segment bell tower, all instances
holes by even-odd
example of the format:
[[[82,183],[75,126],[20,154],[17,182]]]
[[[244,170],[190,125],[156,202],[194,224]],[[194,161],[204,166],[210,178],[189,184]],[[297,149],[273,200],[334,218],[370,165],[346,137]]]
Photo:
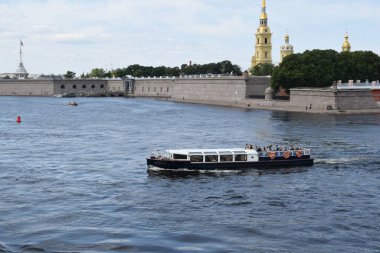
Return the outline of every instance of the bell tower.
[[[281,59],[280,57],[281,63],[285,57],[294,53],[294,51],[293,44],[292,46],[289,42],[289,37],[288,33],[286,33],[285,38],[285,43],[282,47],[281,45]]]
[[[259,64],[267,63],[272,64],[272,34],[270,29],[268,25],[268,17],[266,11],[266,0],[262,0],[262,11],[260,17],[260,24],[257,30],[256,35],[256,39],[255,54],[252,58],[251,63],[251,67],[253,67]]]

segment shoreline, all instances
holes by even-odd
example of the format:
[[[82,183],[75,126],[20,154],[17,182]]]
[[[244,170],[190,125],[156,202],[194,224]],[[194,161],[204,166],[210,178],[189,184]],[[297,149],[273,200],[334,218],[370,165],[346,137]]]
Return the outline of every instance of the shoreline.
[[[229,103],[217,102],[209,102],[193,100],[178,100],[167,98],[162,98],[158,100],[167,101],[181,103],[198,104],[220,106],[238,108],[246,109],[251,110],[251,109],[275,111],[286,112],[294,112],[316,114],[341,115],[355,115],[376,114],[380,114],[380,108],[369,109],[351,110],[329,110],[311,109],[305,110],[305,107],[299,107],[289,106],[289,101],[284,101],[274,100],[270,101],[255,99],[247,99],[243,101],[233,102]],[[149,98],[157,99],[156,97],[144,97]]]

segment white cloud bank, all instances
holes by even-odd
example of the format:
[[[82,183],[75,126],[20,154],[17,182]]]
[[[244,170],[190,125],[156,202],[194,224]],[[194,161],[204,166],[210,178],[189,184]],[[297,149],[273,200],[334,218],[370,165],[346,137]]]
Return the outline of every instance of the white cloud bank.
[[[0,72],[13,72],[18,66],[18,42],[21,35],[24,43],[24,63],[30,73],[63,73],[70,69],[78,73],[86,72],[95,67],[111,68],[122,67],[132,64],[178,66],[191,60],[200,63],[214,62],[228,59],[246,69],[254,50],[254,33],[257,27],[261,4],[261,0],[93,0],[0,0]],[[380,2],[376,0],[355,1],[351,0],[267,0],[269,23],[273,33],[273,61],[279,61],[279,48],[283,41],[283,35],[287,29],[291,36],[291,42],[298,52],[315,48],[329,48],[340,50],[346,28],[354,50],[370,50],[380,53],[379,35],[376,33],[380,26]]]

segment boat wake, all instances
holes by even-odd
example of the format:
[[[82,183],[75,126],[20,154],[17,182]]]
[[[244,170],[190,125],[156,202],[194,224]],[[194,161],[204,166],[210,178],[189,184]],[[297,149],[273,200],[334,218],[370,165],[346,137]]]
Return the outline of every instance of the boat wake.
[[[190,170],[185,168],[181,169],[174,169],[176,170],[167,169],[151,166],[152,167],[148,167],[148,172],[157,173],[175,173],[194,174],[237,174],[243,172],[243,170],[235,170],[237,169],[231,170],[225,170],[227,169],[220,170],[214,169],[216,170]]]
[[[349,164],[365,162],[367,163],[371,161],[373,161],[374,160],[368,157],[348,157],[350,158],[345,158],[327,159],[315,159],[314,162],[316,164]]]

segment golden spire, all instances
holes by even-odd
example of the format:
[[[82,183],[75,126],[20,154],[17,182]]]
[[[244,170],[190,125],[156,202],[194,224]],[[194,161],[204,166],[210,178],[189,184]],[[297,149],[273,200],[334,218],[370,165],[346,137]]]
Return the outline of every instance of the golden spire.
[[[261,20],[260,24],[265,24],[267,23],[262,21],[267,21],[268,19],[266,11],[266,0],[262,0],[262,11],[260,16],[260,20]]]
[[[289,44],[289,37],[288,32],[286,32],[285,39],[285,43],[288,44]]]
[[[342,52],[351,52],[351,46],[349,42],[349,37],[347,32],[346,31],[345,40],[342,47]]]

